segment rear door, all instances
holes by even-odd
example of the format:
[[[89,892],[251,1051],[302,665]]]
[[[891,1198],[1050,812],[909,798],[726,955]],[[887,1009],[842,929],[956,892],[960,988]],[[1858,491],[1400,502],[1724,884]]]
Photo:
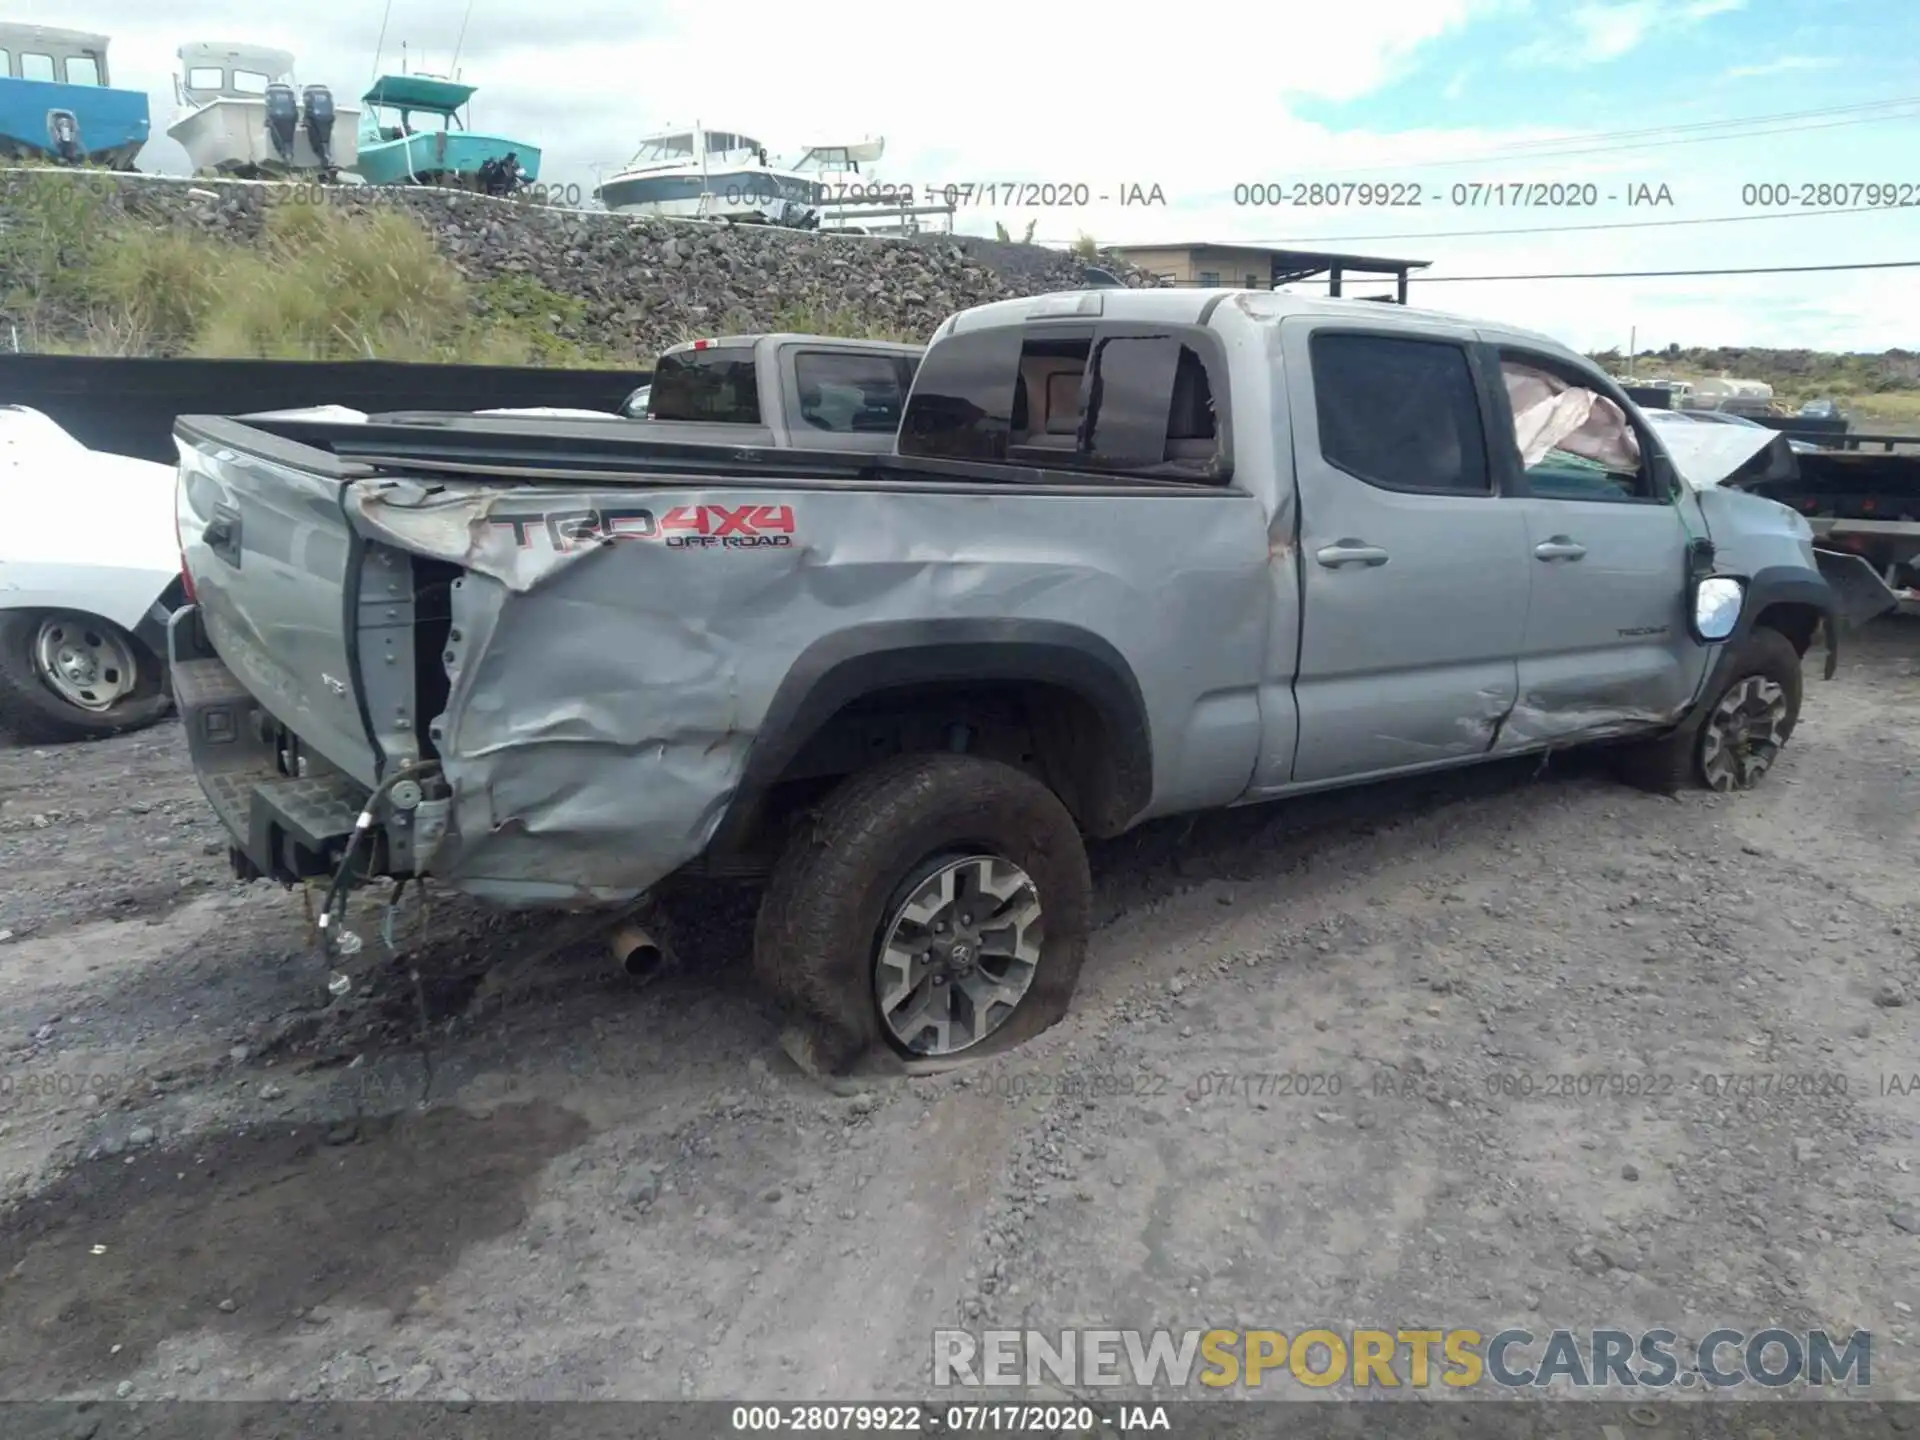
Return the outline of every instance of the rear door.
[[[1530,578],[1525,514],[1501,498],[1486,440],[1493,427],[1470,334],[1440,327],[1375,329],[1299,315],[1282,321],[1282,342],[1300,507],[1301,635],[1296,691],[1300,727],[1291,783],[1314,784],[1451,762],[1486,753],[1515,697]]]
[[[1495,462],[1526,521],[1529,582],[1526,627],[1519,663],[1519,702],[1500,749],[1596,737],[1670,717],[1692,700],[1710,655],[1690,637],[1685,611],[1688,544],[1696,530],[1671,486],[1653,464],[1654,440],[1603,380],[1559,357],[1517,345],[1502,345],[1483,354],[1483,368],[1497,374],[1493,405],[1501,413]],[[1555,405],[1569,418],[1588,415],[1582,427],[1549,446],[1559,427],[1539,428]]]

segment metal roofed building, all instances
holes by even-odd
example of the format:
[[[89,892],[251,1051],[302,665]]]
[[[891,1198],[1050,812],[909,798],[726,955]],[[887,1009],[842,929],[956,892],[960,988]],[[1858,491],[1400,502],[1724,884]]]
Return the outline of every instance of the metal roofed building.
[[[1185,242],[1113,247],[1128,262],[1181,286],[1269,289],[1325,277],[1330,297],[1342,297],[1346,280],[1393,280],[1396,303],[1407,304],[1410,272],[1427,268],[1430,261],[1365,256],[1332,252],[1205,242]]]

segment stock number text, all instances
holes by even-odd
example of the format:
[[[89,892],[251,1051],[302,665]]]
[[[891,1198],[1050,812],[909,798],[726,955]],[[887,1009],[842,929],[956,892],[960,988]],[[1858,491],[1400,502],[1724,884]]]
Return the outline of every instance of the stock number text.
[[[1798,183],[1767,182],[1742,185],[1741,204],[1749,208],[1908,208],[1920,206],[1920,182]]]

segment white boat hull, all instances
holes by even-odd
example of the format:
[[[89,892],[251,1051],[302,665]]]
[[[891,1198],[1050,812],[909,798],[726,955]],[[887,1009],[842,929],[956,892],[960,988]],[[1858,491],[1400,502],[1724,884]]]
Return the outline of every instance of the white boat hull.
[[[175,120],[166,133],[184,148],[196,173],[228,174],[267,170],[317,171],[321,168],[303,124],[296,129],[292,167],[282,161],[268,133],[264,99],[223,97],[212,101]],[[357,161],[358,109],[336,108],[331,143],[333,167],[344,172]]]
[[[820,202],[819,177],[769,169],[715,169],[707,173],[676,167],[661,167],[622,173],[603,183],[597,192],[603,206],[615,213],[683,219],[745,218],[777,212],[786,203],[808,206]]]

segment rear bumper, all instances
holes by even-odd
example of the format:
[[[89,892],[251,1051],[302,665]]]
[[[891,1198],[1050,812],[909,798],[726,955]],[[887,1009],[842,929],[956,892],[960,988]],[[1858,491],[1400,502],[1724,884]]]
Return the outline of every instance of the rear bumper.
[[[360,812],[372,793],[367,787],[310,756],[295,761],[305,772],[293,777],[285,771],[286,733],[207,645],[194,605],[174,611],[167,626],[166,649],[176,705],[185,729],[197,781],[246,864],[238,867],[288,883],[334,874]],[[386,846],[376,846],[376,872]]]

